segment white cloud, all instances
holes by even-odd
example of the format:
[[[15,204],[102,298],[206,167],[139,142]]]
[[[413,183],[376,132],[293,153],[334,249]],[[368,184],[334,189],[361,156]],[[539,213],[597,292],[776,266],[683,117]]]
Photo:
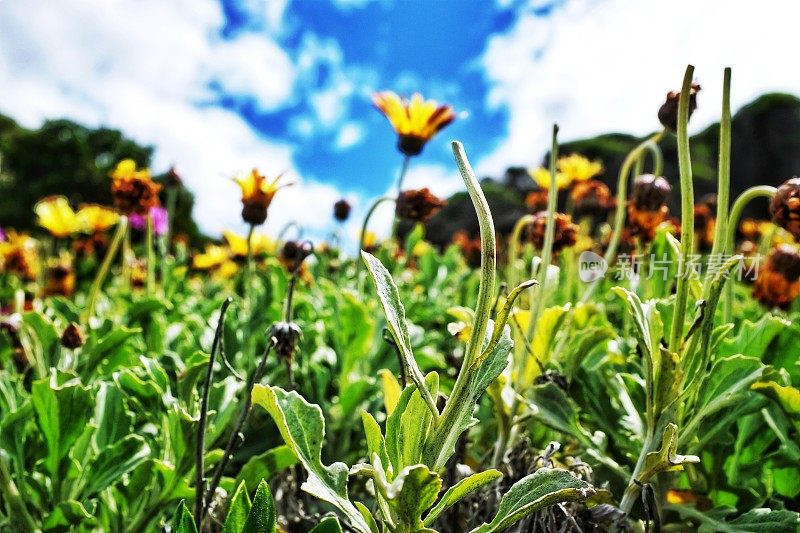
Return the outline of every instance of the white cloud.
[[[365,134],[364,126],[360,123],[355,121],[349,121],[342,126],[334,142],[334,149],[341,151],[354,147],[363,141]]]
[[[291,104],[297,71],[288,54],[266,33],[242,33],[227,41],[218,36],[224,21],[218,2],[190,0],[163,2],[159,0],[91,0],[55,2],[10,0],[0,2],[0,111],[9,114],[28,127],[37,127],[44,119],[64,116],[91,126],[103,125],[120,129],[139,143],[155,145],[154,171],[164,171],[172,162],[178,165],[188,187],[196,193],[195,217],[203,230],[214,234],[227,227],[241,229],[239,191],[229,176],[255,165],[271,176],[285,170],[295,175],[292,145],[264,139],[237,114],[212,104],[215,96],[209,85],[215,81],[225,93],[253,100],[261,110],[275,110]],[[285,222],[302,214],[305,225],[318,230],[329,225],[331,205],[340,195],[333,187],[308,180],[298,182],[292,189],[282,191],[271,212],[267,230],[277,231]],[[284,9],[269,8],[264,19],[274,25]]]
[[[559,122],[562,139],[567,140],[615,130],[643,135],[660,127],[655,115],[668,90],[679,88],[686,64],[695,64],[695,78],[703,85],[698,108],[689,128],[696,132],[719,118],[723,67],[733,67],[732,105],[735,109],[767,91],[800,92],[800,70],[787,68],[782,56],[796,48],[796,22],[800,17],[800,3],[775,0],[765,0],[755,5],[745,2],[704,2],[676,0],[670,2],[611,0],[571,0],[547,17],[539,17],[531,11],[520,15],[508,31],[490,38],[481,61],[490,90],[486,101],[488,108],[508,110],[507,138],[478,164],[478,174],[500,174],[508,165],[537,163],[548,147],[552,122]]]

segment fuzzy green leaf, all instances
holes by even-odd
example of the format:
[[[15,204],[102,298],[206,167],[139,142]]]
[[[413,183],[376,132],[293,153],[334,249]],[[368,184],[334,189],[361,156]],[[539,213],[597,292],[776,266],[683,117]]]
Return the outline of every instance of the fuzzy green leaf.
[[[241,533],[245,525],[252,506],[245,483],[241,481],[238,485],[230,501],[228,511],[223,528],[222,533]]]
[[[262,480],[259,484],[255,495],[246,521],[241,529],[241,533],[273,533],[276,528],[276,514],[274,501],[267,482]]]
[[[534,512],[557,503],[586,500],[595,493],[591,485],[577,478],[565,470],[542,468],[518,481],[511,488],[502,498],[497,514],[491,522],[473,529],[471,533],[492,533],[502,531]]]
[[[461,480],[453,486],[449,488],[427,515],[423,522],[426,527],[431,526],[440,515],[459,501],[471,493],[485,486],[502,477],[502,473],[497,470],[491,469],[467,477]]]

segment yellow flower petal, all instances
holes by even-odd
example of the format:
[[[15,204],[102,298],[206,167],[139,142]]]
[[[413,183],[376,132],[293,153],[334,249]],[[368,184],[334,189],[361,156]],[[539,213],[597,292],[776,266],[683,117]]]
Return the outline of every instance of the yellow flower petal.
[[[69,204],[66,198],[62,196],[47,197],[35,205],[34,210],[38,218],[38,224],[49,231],[55,238],[65,238],[77,232],[80,228],[80,224],[76,214]]]

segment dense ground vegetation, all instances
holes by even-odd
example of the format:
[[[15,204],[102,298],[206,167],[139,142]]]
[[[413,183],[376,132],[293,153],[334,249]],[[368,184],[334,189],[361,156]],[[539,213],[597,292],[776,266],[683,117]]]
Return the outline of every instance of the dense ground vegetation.
[[[692,157],[686,126],[698,95],[688,68],[681,92],[670,93],[658,116],[665,129],[633,146],[619,165],[615,189],[598,180],[602,162],[559,150],[555,128],[548,166],[529,172],[537,186],[524,200],[530,212],[516,218],[507,237],[497,234],[491,207],[460,143],[453,142],[454,159],[463,177],[476,232],[457,232],[443,248],[426,241],[426,224],[450,208],[426,190],[401,190],[394,200],[399,220],[392,236],[379,243],[365,220],[358,257],[334,243],[275,240],[257,231],[287,181],[253,172],[235,178],[242,191],[242,215],[252,232],[198,247],[171,227],[182,185],[173,174],[154,179],[135,155],[121,152],[93,169],[90,181],[104,184],[94,206],[70,204],[68,191],[30,189],[41,198],[29,216],[50,234],[37,239],[6,226],[0,239],[0,526],[11,531],[355,531],[361,533],[432,531],[797,531],[800,489],[800,303],[800,179],[790,179],[777,188],[762,184],[731,195],[729,71],[725,72],[715,199],[695,203]],[[381,92],[375,102],[395,127],[406,165],[455,116],[449,107]],[[770,220],[742,219],[747,204],[758,198],[770,200]],[[335,220],[346,220],[351,207],[342,201],[333,206]],[[662,177],[667,164],[678,170],[672,183]],[[661,143],[674,137],[676,152],[661,151]]]

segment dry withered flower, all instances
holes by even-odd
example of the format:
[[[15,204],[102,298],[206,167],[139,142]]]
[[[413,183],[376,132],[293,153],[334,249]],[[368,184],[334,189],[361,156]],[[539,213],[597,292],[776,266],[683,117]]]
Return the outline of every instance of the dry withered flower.
[[[658,114],[658,118],[663,126],[673,132],[677,131],[678,110],[680,95],[680,91],[671,91],[667,93],[666,100],[659,109]],[[697,107],[697,94],[701,89],[700,85],[696,83],[692,83],[689,95],[689,119]]]
[[[800,240],[800,177],[793,177],[779,186],[775,195],[770,205],[770,212],[773,218],[774,222],[791,233],[796,240]]]
[[[587,180],[589,181],[577,182],[570,193],[570,198],[574,204],[575,208],[575,212],[577,216],[592,216],[598,218],[604,218],[614,206],[614,199],[608,186],[600,180]]]
[[[772,308],[788,309],[794,299],[800,295],[800,254],[792,245],[783,244],[773,249],[768,256],[765,264],[759,271],[754,283],[753,296],[767,307]]]
[[[396,214],[399,218],[413,222],[427,223],[434,216],[445,206],[447,202],[432,194],[427,187],[422,189],[401,191],[398,196],[396,204]]]
[[[555,228],[553,244],[553,252],[558,253],[565,248],[573,245],[577,242],[578,226],[572,222],[571,217],[566,214],[556,212],[554,215]],[[539,211],[534,215],[534,219],[529,226],[529,234],[532,242],[537,249],[541,249],[544,245],[546,231],[548,220],[547,211]]]
[[[657,227],[666,220],[669,210],[666,204],[666,200],[672,188],[666,179],[649,174],[645,174],[637,177],[634,182],[632,194],[627,207],[629,225],[634,233],[649,240],[653,239]]]

